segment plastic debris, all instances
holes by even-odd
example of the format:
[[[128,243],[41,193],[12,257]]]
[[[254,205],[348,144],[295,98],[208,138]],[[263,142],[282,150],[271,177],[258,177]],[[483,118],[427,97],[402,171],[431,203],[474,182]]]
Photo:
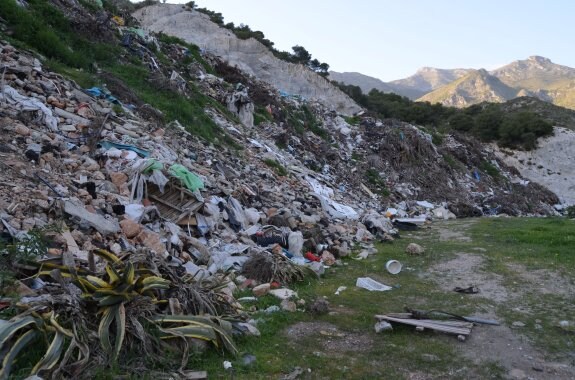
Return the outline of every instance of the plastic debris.
[[[186,188],[193,192],[204,188],[204,184],[202,180],[196,175],[192,173],[182,165],[178,164],[174,164],[170,166],[169,170],[169,174],[180,179]]]
[[[387,291],[392,289],[392,287],[383,284],[372,279],[368,277],[361,277],[356,280],[356,286],[371,291]]]

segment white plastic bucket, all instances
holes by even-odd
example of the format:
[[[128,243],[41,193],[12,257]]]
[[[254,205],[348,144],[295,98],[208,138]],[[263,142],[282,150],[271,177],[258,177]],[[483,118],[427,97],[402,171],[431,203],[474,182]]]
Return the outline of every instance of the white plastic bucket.
[[[402,268],[402,264],[399,261],[395,260],[389,260],[386,264],[385,266],[387,271],[390,273],[395,275],[396,274],[400,273]]]

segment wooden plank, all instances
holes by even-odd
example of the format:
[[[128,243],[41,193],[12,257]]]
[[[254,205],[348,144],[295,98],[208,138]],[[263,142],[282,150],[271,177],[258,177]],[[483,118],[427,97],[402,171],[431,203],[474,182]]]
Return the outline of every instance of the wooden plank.
[[[412,313],[388,313],[390,314],[386,314],[386,316],[397,318],[408,319],[413,319],[413,317]],[[380,316],[376,315],[376,319]]]
[[[409,319],[417,321],[420,320],[420,321],[431,322],[435,324],[453,327],[464,327],[469,328],[473,327],[473,323],[471,322],[456,320],[443,320],[421,319],[417,319],[412,317],[411,313],[392,313],[384,315],[376,315],[375,318],[379,320],[384,318],[381,317],[387,317],[401,319]]]
[[[184,212],[185,211],[176,206],[172,204],[167,201],[156,196],[150,194],[149,197],[150,198],[164,205],[176,210],[180,212]]]
[[[409,325],[419,327],[426,328],[442,332],[455,334],[460,335],[469,335],[471,332],[472,323],[470,322],[468,327],[462,327],[450,326],[443,323],[436,323],[438,321],[428,320],[407,319],[403,318],[398,318],[390,317],[386,315],[376,315],[376,319],[381,320],[385,320]],[[447,321],[439,321],[440,322],[449,322]]]

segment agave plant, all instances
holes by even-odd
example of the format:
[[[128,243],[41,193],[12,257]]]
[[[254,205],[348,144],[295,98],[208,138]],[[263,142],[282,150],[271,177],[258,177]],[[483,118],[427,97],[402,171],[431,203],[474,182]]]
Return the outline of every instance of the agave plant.
[[[115,361],[119,356],[125,336],[126,328],[126,317],[125,304],[140,296],[149,296],[153,302],[157,302],[156,291],[162,289],[169,289],[171,282],[144,269],[138,271],[131,262],[124,263],[116,256],[104,250],[97,250],[98,254],[108,260],[105,270],[105,275],[95,276],[90,275],[82,276],[73,276],[74,281],[83,291],[83,296],[87,301],[94,300],[99,307],[98,314],[102,315],[99,325],[98,333],[103,350]],[[115,326],[115,340],[113,348],[110,339],[112,322]]]
[[[0,325],[0,351],[9,347],[2,361],[2,367],[0,370],[0,380],[7,379],[10,373],[12,365],[20,352],[26,348],[30,348],[31,344],[43,337],[51,338],[51,342],[42,358],[35,365],[32,369],[31,375],[35,375],[44,370],[52,370],[60,360],[66,338],[74,339],[74,334],[69,330],[64,328],[57,321],[53,311],[42,316],[35,313],[32,315],[17,316],[10,320]]]
[[[181,285],[172,273],[169,277],[172,281],[163,278],[158,267],[166,269],[162,266],[136,256],[122,259],[107,251],[99,250],[94,253],[106,261],[104,269],[97,273],[82,269],[47,263],[39,270],[38,275],[50,276],[62,284],[61,277],[70,279],[82,292],[80,297],[52,295],[55,300],[28,310],[8,321],[0,321],[0,351],[3,355],[0,380],[7,379],[17,356],[40,340],[50,342],[44,355],[32,369],[31,373],[50,372],[54,378],[60,378],[65,373],[72,377],[78,377],[88,365],[105,361],[120,362],[120,353],[127,342],[144,341],[153,343],[151,347],[156,353],[161,350],[157,337],[162,341],[179,338],[184,341],[183,364],[187,359],[187,345],[189,339],[198,339],[212,343],[215,348],[236,354],[237,350],[231,339],[231,323],[214,316],[170,316],[161,314],[169,294],[180,294],[171,289],[174,285]],[[56,313],[67,314],[62,324],[57,321]],[[144,329],[138,318],[146,318],[148,328]],[[41,315],[34,310],[52,310]],[[100,350],[94,345],[96,337],[99,342]],[[94,331],[97,325],[97,335]]]

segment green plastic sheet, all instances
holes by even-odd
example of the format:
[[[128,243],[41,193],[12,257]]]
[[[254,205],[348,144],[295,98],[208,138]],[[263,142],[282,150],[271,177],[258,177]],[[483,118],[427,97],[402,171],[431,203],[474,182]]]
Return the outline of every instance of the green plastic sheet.
[[[182,165],[178,164],[173,164],[169,169],[169,173],[173,176],[179,179],[184,185],[188,189],[193,192],[200,189],[204,189],[204,184],[202,180],[196,175],[191,172],[186,168]]]

